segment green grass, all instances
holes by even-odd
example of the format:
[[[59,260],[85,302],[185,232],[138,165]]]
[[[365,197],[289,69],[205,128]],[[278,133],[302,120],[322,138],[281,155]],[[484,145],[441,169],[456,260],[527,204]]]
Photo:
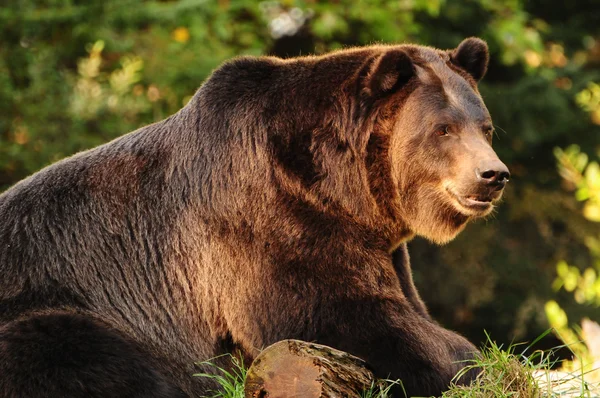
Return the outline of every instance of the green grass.
[[[568,397],[587,398],[598,397],[598,386],[591,386],[583,380],[583,373],[557,373],[552,370],[556,364],[552,350],[546,352],[540,351],[528,352],[532,346],[552,331],[548,330],[527,347],[518,355],[515,351],[519,344],[512,345],[505,349],[497,344],[488,337],[488,342],[482,350],[482,355],[467,365],[454,379],[457,379],[471,368],[478,368],[482,371],[476,380],[469,386],[452,385],[450,389],[443,394],[443,398],[481,398],[496,397],[500,398],[517,397],[521,398],[556,397]],[[563,348],[559,346],[553,350]]]
[[[480,357],[465,364],[467,366],[454,378],[458,380],[463,373],[474,367],[483,370],[477,378],[470,386],[451,385],[450,389],[443,394],[443,398],[547,398],[562,397],[591,398],[600,396],[600,386],[585,383],[582,372],[569,373],[569,372],[556,373],[551,370],[556,364],[551,351],[539,351],[529,352],[531,347],[551,331],[547,331],[527,347],[520,353],[515,353],[520,344],[512,345],[505,349],[490,339],[483,349]],[[244,398],[244,384],[247,371],[242,360],[230,355],[232,363],[231,370],[225,370],[208,361],[200,363],[214,368],[215,374],[202,373],[194,376],[211,378],[218,383],[219,389],[209,396],[213,398]],[[391,398],[390,390],[395,384],[402,385],[400,380],[380,380],[375,382],[362,394],[361,398]],[[558,374],[560,378],[554,380]]]
[[[229,357],[232,365],[229,371],[214,364],[212,360],[219,358],[219,357],[199,363],[199,365],[206,366],[215,370],[215,374],[209,373],[203,373],[193,374],[197,377],[204,377],[209,378],[217,382],[219,389],[212,392],[214,393],[206,398],[244,398],[244,386],[247,373],[247,369],[244,364],[243,360],[230,354],[223,355]]]
[[[390,391],[394,385],[399,385],[403,390],[402,384],[400,380],[379,380],[371,383],[370,387],[364,391],[360,398],[392,398]]]

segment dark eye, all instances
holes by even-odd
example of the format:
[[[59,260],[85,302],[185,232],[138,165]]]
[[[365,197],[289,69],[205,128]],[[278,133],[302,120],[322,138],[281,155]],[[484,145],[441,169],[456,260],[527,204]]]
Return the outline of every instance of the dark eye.
[[[485,127],[484,129],[484,133],[486,137],[486,138],[491,139],[494,133],[494,128],[492,127]]]
[[[435,134],[438,136],[445,136],[449,135],[449,130],[450,130],[449,126],[441,126],[439,127],[438,127]]]

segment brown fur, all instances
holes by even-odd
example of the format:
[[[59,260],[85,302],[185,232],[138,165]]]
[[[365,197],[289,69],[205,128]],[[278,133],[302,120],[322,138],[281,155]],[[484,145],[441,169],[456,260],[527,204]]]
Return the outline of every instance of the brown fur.
[[[482,58],[482,42],[472,38],[452,53],[419,46],[377,46],[346,50],[323,56],[282,60],[275,58],[238,58],[217,69],[186,107],[172,117],[55,164],[24,180],[0,196],[0,375],[0,396],[179,396],[197,396],[213,386],[204,379],[191,377],[194,362],[237,350],[250,359],[262,348],[281,339],[294,338],[331,345],[366,359],[379,377],[401,378],[409,394],[440,394],[463,364],[456,362],[473,356],[477,349],[461,337],[436,325],[431,319],[412,282],[405,242],[417,233],[439,243],[452,239],[470,219],[490,212],[463,206],[464,196],[489,194],[474,178],[474,169],[495,156],[479,125],[490,118],[474,86],[487,64],[487,47]],[[452,124],[454,141],[436,135],[438,123]],[[34,349],[49,344],[65,344],[70,350]],[[475,374],[471,371],[460,382],[468,383]],[[75,368],[68,361],[79,354]],[[91,368],[98,376],[86,377]]]

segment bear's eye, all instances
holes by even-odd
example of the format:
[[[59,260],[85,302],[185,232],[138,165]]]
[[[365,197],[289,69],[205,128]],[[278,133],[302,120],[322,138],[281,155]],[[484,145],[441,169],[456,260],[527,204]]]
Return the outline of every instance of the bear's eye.
[[[494,128],[492,127],[485,127],[484,129],[484,133],[486,137],[486,138],[491,139],[494,133]]]
[[[439,136],[445,136],[449,135],[450,128],[448,127],[450,126],[441,126],[436,129],[436,135]]]

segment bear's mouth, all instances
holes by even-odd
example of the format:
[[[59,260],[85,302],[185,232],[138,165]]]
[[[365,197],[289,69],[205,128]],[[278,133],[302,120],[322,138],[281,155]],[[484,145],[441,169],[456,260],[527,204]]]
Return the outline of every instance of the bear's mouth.
[[[454,200],[453,200],[458,206],[458,210],[467,215],[476,216],[482,216],[489,213],[493,207],[493,202],[496,198],[490,196],[478,195],[459,195],[448,188],[447,191]]]

